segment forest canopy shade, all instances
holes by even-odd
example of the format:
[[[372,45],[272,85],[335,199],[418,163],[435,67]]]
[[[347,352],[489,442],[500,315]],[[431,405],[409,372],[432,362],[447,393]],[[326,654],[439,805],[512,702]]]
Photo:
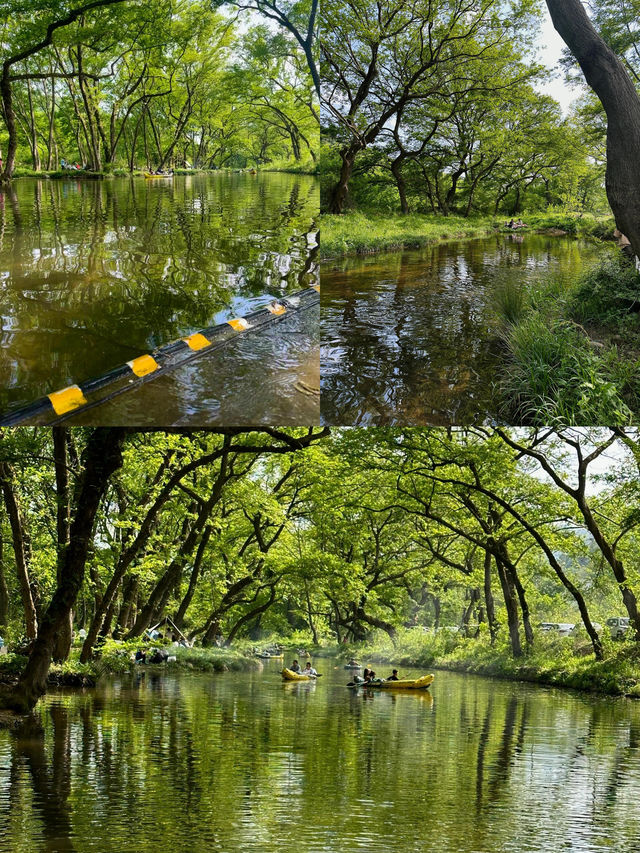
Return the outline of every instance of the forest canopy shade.
[[[227,643],[270,629],[280,633],[307,630],[315,643],[326,637],[361,642],[378,629],[394,640],[401,627],[458,624],[462,632],[509,648],[517,660],[536,644],[537,621],[580,621],[595,659],[606,657],[609,642],[597,625],[612,615],[629,616],[631,642],[638,643],[638,516],[633,510],[638,498],[640,446],[637,430],[428,429],[328,430],[227,429],[185,433],[53,429],[5,431],[0,447],[1,531],[0,626],[13,646],[31,623],[37,636],[25,645],[30,657],[18,685],[2,693],[5,706],[25,710],[44,692],[49,662],[69,654],[71,618],[88,631],[81,659],[97,657],[106,637],[136,639],[167,614],[188,637],[208,645],[221,635]],[[594,479],[593,468],[613,452],[615,464]]]
[[[312,81],[303,50],[289,30],[275,28],[255,14],[232,12],[228,6],[217,12],[209,0],[144,0],[95,0],[69,8],[63,4],[7,4],[2,40],[0,85],[7,139],[3,176],[6,181],[13,175],[16,161],[29,159],[37,172],[46,158],[47,170],[57,169],[63,160],[77,162],[94,171],[169,165],[215,168],[291,160],[302,163],[315,156],[318,120]]]

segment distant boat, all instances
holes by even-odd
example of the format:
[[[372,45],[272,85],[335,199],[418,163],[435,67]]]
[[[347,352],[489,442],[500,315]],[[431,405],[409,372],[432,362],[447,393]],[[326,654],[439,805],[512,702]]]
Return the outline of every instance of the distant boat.
[[[156,174],[145,171],[143,176],[147,179],[160,178],[174,178],[174,172],[168,173]]]

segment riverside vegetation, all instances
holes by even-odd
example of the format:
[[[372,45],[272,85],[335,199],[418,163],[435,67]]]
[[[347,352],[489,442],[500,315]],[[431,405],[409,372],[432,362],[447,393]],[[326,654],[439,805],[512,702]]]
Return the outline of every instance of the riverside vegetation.
[[[566,52],[562,71],[581,88],[581,97],[564,113],[552,96],[540,94],[550,72],[539,63],[535,45],[541,29],[541,5],[523,0],[511,5],[509,17],[502,17],[502,4],[494,0],[471,10],[462,2],[409,5],[391,0],[376,5],[364,0],[324,5],[330,23],[322,37],[324,67],[321,174],[322,184],[322,256],[328,261],[341,255],[418,248],[438,241],[480,237],[500,230],[512,219],[522,218],[530,228],[609,240],[616,226],[631,239],[633,253],[640,255],[636,210],[631,189],[635,161],[631,152],[640,132],[619,126],[613,91],[625,91],[625,114],[639,116],[637,4],[591,3],[593,27],[580,3],[546,2],[554,24],[573,54]],[[577,281],[540,281],[531,293],[513,284],[496,298],[497,334],[502,348],[496,417],[510,423],[621,424],[636,422],[640,411],[640,351],[637,334],[639,275],[604,251],[602,262]],[[610,73],[601,79],[591,73],[594,55],[606,55]],[[590,54],[575,36],[578,28],[592,46]],[[428,42],[420,39],[426,26],[432,35]]]
[[[73,430],[57,426],[51,430],[6,429],[0,441],[0,542],[0,627],[11,654],[4,662],[11,677],[0,693],[4,708],[21,712],[33,707],[46,689],[52,662],[54,683],[131,669],[130,652],[147,643],[146,630],[166,616],[200,649],[176,651],[176,665],[210,670],[254,666],[249,649],[269,636],[282,637],[292,650],[301,644],[315,656],[327,642],[345,653],[380,654],[401,664],[435,665],[615,693],[638,693],[640,638],[637,501],[640,490],[640,436],[636,428],[407,429],[351,430],[218,428],[205,432],[148,433],[112,428]],[[630,620],[624,643],[612,643],[604,625],[612,615]],[[570,638],[548,636],[540,624],[551,621],[577,623],[578,635]],[[81,647],[72,645],[71,625],[87,632]]]

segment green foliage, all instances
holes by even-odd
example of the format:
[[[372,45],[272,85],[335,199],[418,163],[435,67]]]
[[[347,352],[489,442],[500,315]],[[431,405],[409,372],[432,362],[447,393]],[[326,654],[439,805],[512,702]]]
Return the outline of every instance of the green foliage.
[[[320,252],[324,259],[350,254],[365,254],[373,252],[415,248],[419,248],[441,240],[470,238],[484,236],[494,231],[494,223],[488,219],[471,220],[466,218],[453,216],[445,218],[431,215],[414,214],[406,216],[398,215],[393,216],[377,213],[356,211],[341,216],[323,215],[320,220],[321,233]]]
[[[508,330],[504,336],[507,349],[507,368],[500,382],[500,390],[505,401],[505,415],[518,423],[588,425],[596,423],[627,424],[634,421],[633,411],[640,400],[640,373],[637,364],[626,369],[615,347],[602,355],[594,351],[584,333],[568,321],[558,320],[550,324],[548,317],[534,310]]]
[[[613,328],[618,327],[622,333],[639,335],[640,331],[639,323],[640,313],[640,275],[636,270],[634,264],[620,253],[607,256],[583,276],[578,286],[572,294],[568,308],[571,315],[581,322],[602,324]]]
[[[88,166],[97,174],[126,174],[139,168],[179,166],[186,168],[243,168],[274,162],[296,168],[316,155],[318,133],[311,80],[303,51],[286,27],[275,33],[247,11],[237,13],[238,25],[227,9],[219,11],[207,0],[181,0],[176,4],[161,0],[106,3],[53,32],[53,45],[37,51],[24,60],[17,59],[23,49],[37,46],[49,24],[65,17],[69,9],[60,3],[12,5],[3,34],[2,59],[18,77],[11,85],[17,129],[17,172],[24,175],[27,162],[37,172],[68,174],[62,167],[61,160]],[[3,151],[9,138],[0,133]]]

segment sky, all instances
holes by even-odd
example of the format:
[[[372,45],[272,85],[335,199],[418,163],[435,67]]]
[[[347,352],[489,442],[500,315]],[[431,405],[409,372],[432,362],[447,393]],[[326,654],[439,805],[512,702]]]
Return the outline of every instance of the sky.
[[[568,86],[565,82],[563,72],[559,70],[557,65],[565,45],[561,38],[554,29],[548,10],[544,5],[544,17],[542,29],[538,40],[540,49],[540,60],[548,67],[556,70],[556,76],[544,87],[540,87],[541,91],[551,96],[560,103],[565,116],[569,110],[571,104],[580,94],[580,89]]]

